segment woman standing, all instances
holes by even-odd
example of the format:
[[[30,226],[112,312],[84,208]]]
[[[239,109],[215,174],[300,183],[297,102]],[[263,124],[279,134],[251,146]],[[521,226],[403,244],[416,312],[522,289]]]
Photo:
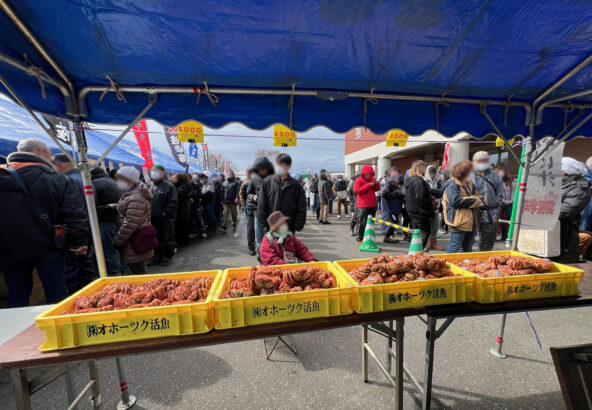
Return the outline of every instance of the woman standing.
[[[507,174],[506,170],[502,168],[498,168],[496,171],[502,182],[504,190],[504,195],[502,205],[501,205],[499,218],[505,220],[510,220],[512,212],[514,197],[515,192],[513,188],[511,178]],[[501,240],[504,241],[507,239],[509,227],[509,224],[503,223],[499,223],[499,227],[498,230],[501,235]]]
[[[444,217],[450,231],[450,242],[446,253],[471,252],[477,228],[479,207],[482,203],[481,195],[476,190],[472,182],[473,164],[468,160],[464,160],[453,166],[450,173],[451,177],[449,181],[445,184],[443,199]]]
[[[409,175],[404,184],[406,192],[406,209],[411,221],[412,228],[421,230],[422,244],[424,250],[426,248],[431,232],[431,221],[434,217],[434,210],[432,196],[429,187],[424,178],[426,172],[427,164],[421,160],[417,160],[413,162],[409,171]]]
[[[188,174],[184,173],[177,173],[171,179],[177,191],[177,195],[178,199],[175,229],[175,233],[177,244],[180,246],[185,246],[190,243],[189,236],[189,228],[191,220],[191,194],[192,188]]]
[[[430,222],[430,227],[431,227],[428,244],[423,251],[427,252],[431,249],[442,251],[444,249],[437,244],[437,236],[439,224],[439,211],[442,194],[442,182],[437,176],[437,170],[434,165],[427,166],[424,178],[430,189],[430,192],[433,198],[433,217]]]
[[[117,205],[117,223],[118,231],[114,243],[116,247],[122,248],[120,253],[122,261],[136,274],[146,274],[145,261],[154,257],[153,242],[156,236],[156,230],[144,227],[151,227],[151,203],[152,195],[146,185],[139,181],[139,171],[129,165],[119,169],[116,175],[117,183],[123,194]]]

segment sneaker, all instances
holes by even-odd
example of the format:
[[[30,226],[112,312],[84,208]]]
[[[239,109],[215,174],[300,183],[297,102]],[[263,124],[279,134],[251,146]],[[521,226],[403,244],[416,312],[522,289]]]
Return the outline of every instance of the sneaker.
[[[384,243],[388,243],[393,244],[399,243],[399,240],[389,237],[385,237],[383,240]]]
[[[207,234],[205,232],[201,234],[202,238],[207,238]]]
[[[221,234],[223,234],[227,233],[226,229],[222,228],[220,228],[218,232]]]
[[[255,250],[250,250],[249,253],[251,256],[257,255],[256,254]]]
[[[323,222],[322,219],[318,219],[318,222],[321,224],[325,223]]]
[[[340,219],[341,217],[341,215],[337,215],[337,219]]]
[[[161,266],[165,267],[170,265],[172,261],[172,258],[166,258],[162,261]]]
[[[350,228],[349,235],[351,236],[355,236],[355,234],[353,228]]]
[[[357,244],[360,245],[362,244],[362,241],[356,241]]]
[[[327,221],[326,221],[322,223],[326,225],[327,224],[331,224],[331,222]]]

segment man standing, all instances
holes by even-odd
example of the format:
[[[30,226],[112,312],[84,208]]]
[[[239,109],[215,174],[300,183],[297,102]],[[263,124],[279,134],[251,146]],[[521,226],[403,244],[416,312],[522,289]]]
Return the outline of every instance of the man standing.
[[[328,217],[330,209],[329,205],[332,199],[332,194],[331,183],[328,176],[326,172],[320,173],[318,186],[319,194],[320,214],[319,223],[324,224],[331,224],[328,221]]]
[[[250,169],[250,183],[246,190],[247,206],[247,215],[253,215],[255,241],[257,249],[258,248],[264,235],[264,231],[260,224],[257,221],[257,212],[259,200],[259,195],[262,184],[265,179],[274,174],[274,168],[272,163],[265,157],[257,157]],[[251,254],[255,255],[257,251],[252,251]]]
[[[232,217],[233,232],[236,232],[237,216],[238,218],[237,205],[239,201],[240,187],[240,182],[237,181],[232,170],[230,170],[225,181],[222,185],[223,218],[220,233],[226,233],[229,216]]]
[[[223,177],[216,175],[214,172],[209,179],[209,180],[213,185],[215,189],[214,195],[215,199],[214,204],[214,211],[217,223],[217,224],[221,224],[222,218],[222,211],[223,207],[222,202],[222,182],[219,180]]]
[[[157,232],[158,245],[155,251],[155,258],[147,265],[152,266],[157,265],[166,266],[170,265],[175,249],[175,236],[174,215],[177,208],[177,192],[173,184],[165,179],[165,168],[161,165],[155,165],[150,172],[150,176],[152,180],[149,187],[152,194],[151,211],[151,222]]]
[[[43,285],[47,303],[54,304],[68,296],[68,289],[64,277],[65,252],[76,254],[86,254],[88,250],[88,220],[80,194],[72,180],[57,172],[51,162],[51,152],[45,143],[38,139],[28,138],[19,142],[17,152],[7,156],[8,166],[4,165],[0,168],[0,229],[0,257],[3,267],[5,280],[8,287],[7,307],[27,307],[32,289],[32,273],[35,268]]]
[[[276,171],[274,175],[264,179],[262,183],[258,200],[257,217],[257,221],[261,228],[267,230],[269,229],[267,219],[274,211],[281,211],[285,216],[290,218],[289,225],[289,230],[293,232],[302,230],[306,222],[306,197],[303,189],[297,181],[288,174],[292,163],[291,157],[287,154],[281,153],[276,160]]]
[[[114,246],[114,242],[117,232],[116,220],[117,216],[116,205],[121,197],[122,193],[116,181],[108,176],[104,169],[96,165],[91,171],[91,176],[95,197],[95,202],[100,231],[102,246],[108,273],[110,275],[120,275],[121,271],[120,256]]]
[[[333,189],[337,197],[337,219],[341,218],[341,208],[343,205],[344,211],[344,216],[347,217],[348,215],[348,199],[347,190],[348,184],[344,179],[342,175],[338,175],[337,180],[333,187]]]
[[[480,219],[478,220],[479,242],[478,240],[479,251],[488,251],[492,250],[496,239],[497,233],[499,213],[499,209],[503,203],[504,197],[504,189],[502,181],[497,174],[492,169],[489,153],[483,151],[479,151],[473,155],[473,164],[475,171],[475,186],[478,192],[483,195],[483,204],[480,208]]]

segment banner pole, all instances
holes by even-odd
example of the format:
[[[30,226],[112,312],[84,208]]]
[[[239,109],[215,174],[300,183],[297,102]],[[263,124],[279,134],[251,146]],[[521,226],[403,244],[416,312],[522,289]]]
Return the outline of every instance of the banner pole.
[[[510,248],[512,244],[513,233],[514,229],[515,220],[517,207],[515,203],[512,204],[512,210],[506,243],[506,248]],[[514,201],[518,200],[519,194],[519,190],[523,169],[522,165],[520,164],[518,173],[514,196]],[[523,141],[520,162],[522,164],[524,163],[525,151],[525,141]]]

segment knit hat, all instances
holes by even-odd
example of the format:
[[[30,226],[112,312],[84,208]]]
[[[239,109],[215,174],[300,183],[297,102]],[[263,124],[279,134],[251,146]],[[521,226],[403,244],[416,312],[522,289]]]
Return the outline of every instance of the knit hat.
[[[138,170],[132,166],[125,166],[117,170],[116,176],[118,176],[126,179],[131,182],[136,183],[140,180],[139,179],[140,174]]]
[[[490,158],[489,154],[485,151],[478,151],[473,155],[473,159],[474,161],[489,160]]]
[[[165,167],[163,165],[157,164],[153,166],[155,167],[154,168],[158,169],[164,172],[165,172]]]
[[[561,163],[561,170],[568,175],[584,175],[587,171],[585,165],[581,162],[574,159],[570,157],[563,157]]]

